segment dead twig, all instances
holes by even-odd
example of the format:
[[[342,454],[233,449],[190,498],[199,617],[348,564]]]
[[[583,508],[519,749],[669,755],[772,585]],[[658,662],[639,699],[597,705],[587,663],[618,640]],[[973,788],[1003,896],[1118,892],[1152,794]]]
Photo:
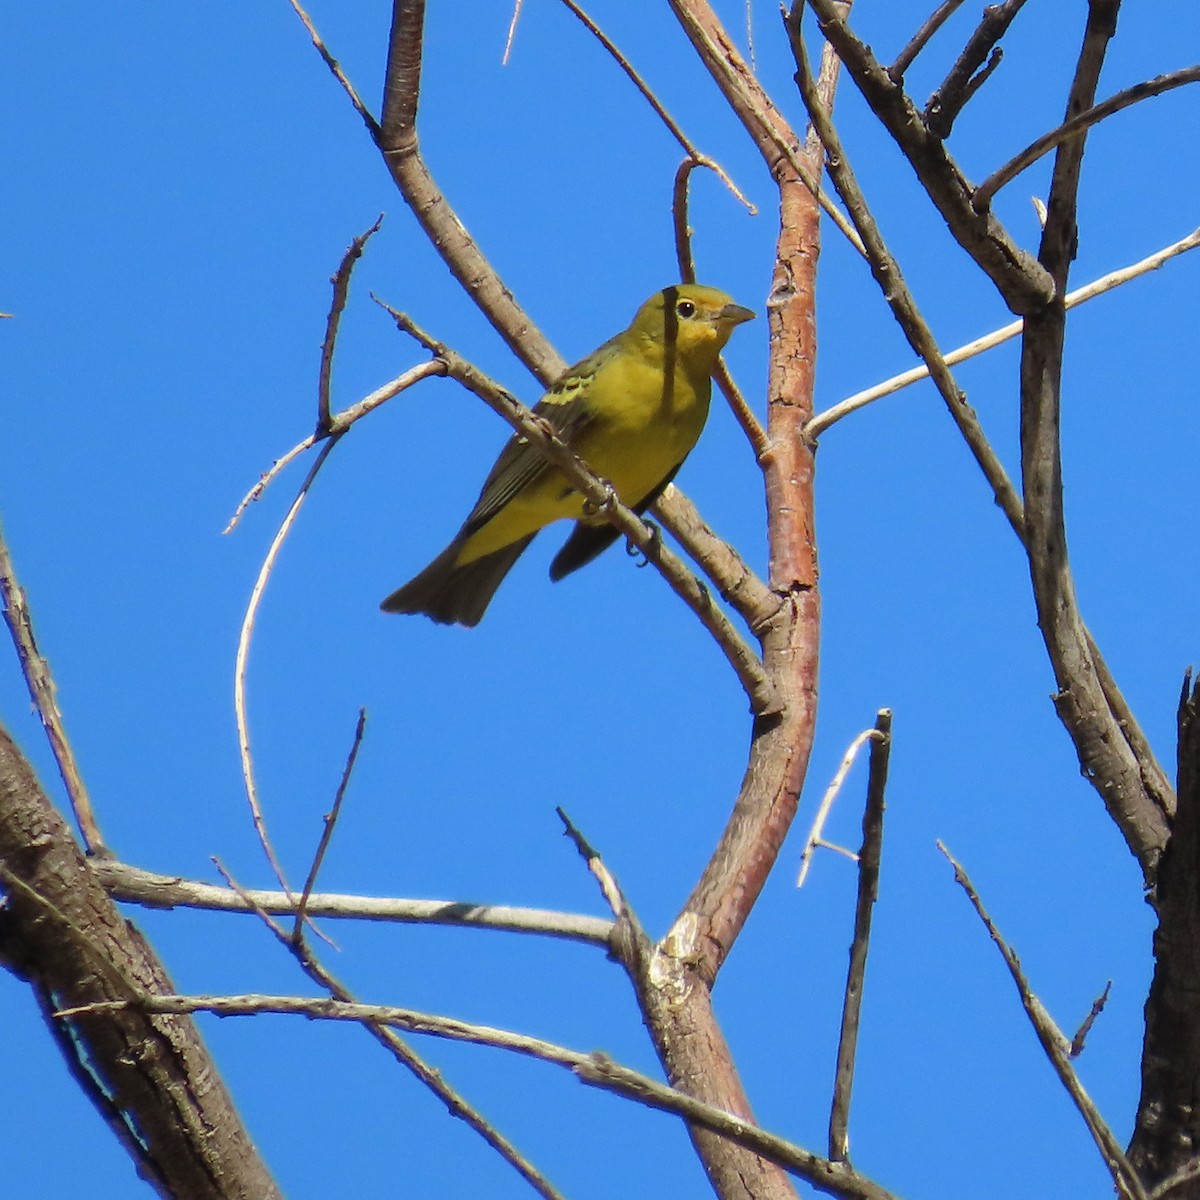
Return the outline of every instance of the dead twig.
[[[1200,227],[1186,237],[1129,266],[1114,271],[1069,293],[1064,300],[1067,310],[1093,299],[1162,266],[1170,259],[1200,246]],[[817,439],[831,426],[852,412],[929,377],[929,367],[924,365],[901,373],[845,399],[814,416],[805,428],[806,436]],[[1024,327],[1024,319],[1018,319],[986,335],[945,354],[944,359],[948,367],[956,365],[1021,335]]]
[[[997,192],[1052,149],[1079,135],[1110,116],[1143,100],[1155,97],[1174,89],[1200,80],[1200,66],[1194,66],[1137,84],[1082,112],[1037,139],[991,175],[973,192],[972,203],[979,212],[986,209]]]
[[[341,317],[348,298],[349,286],[354,267],[363,254],[366,244],[380,228],[384,218],[382,212],[372,226],[362,234],[355,237],[343,256],[332,279],[333,295],[327,319],[327,327],[322,346],[318,386],[318,415],[316,428],[318,432],[328,433],[331,425],[331,380],[333,359]]]
[[[946,78],[930,98],[924,113],[925,123],[931,133],[942,139],[949,137],[955,120],[967,103],[999,65],[1003,55],[997,44],[1027,0],[1005,0],[985,8],[982,19]]]
[[[1019,993],[1022,1004],[1044,1052],[1083,1119],[1120,1193],[1132,1200],[1147,1200],[1145,1190],[1119,1143],[1075,1074],[1068,1057],[1070,1045],[1028,983],[1017,956],[1004,939],[984,907],[968,875],[939,840],[937,847],[952,866],[955,876],[1001,954]]]
[[[272,541],[258,573],[240,629],[235,664],[234,699],[240,758],[247,798],[256,834],[275,875],[284,891],[291,894],[282,869],[268,835],[255,777],[250,741],[246,700],[246,678],[250,644],[255,622],[266,585],[283,544],[316,477],[341,435],[333,435],[326,442],[309,471]]]
[[[32,701],[38,713],[60,773],[86,852],[92,855],[103,856],[110,854],[101,834],[92,804],[65,727],[65,723],[57,701],[57,688],[48,663],[38,648],[26,595],[18,580],[7,544],[0,528],[0,603]]]
[[[878,896],[885,806],[885,793],[890,755],[892,712],[886,708],[878,712],[872,741],[866,802],[862,824],[862,842],[858,857],[858,884],[854,931],[844,996],[834,1089],[829,1128],[829,1158],[836,1162],[849,1162],[849,1119],[873,908]]]
[[[962,4],[964,0],[944,0],[919,29],[893,62],[887,69],[889,76],[897,83],[901,83],[908,68],[944,23]]]
[[[306,910],[318,874],[332,837],[350,779],[364,736],[366,720],[366,709],[360,709],[352,743],[331,810],[323,819],[323,831],[297,905],[292,937],[294,943],[302,937]]]
[[[522,1034],[404,1008],[325,999],[255,994],[224,996],[190,996],[171,994],[93,1004],[59,1012],[60,1017],[138,1007],[149,1013],[186,1013],[209,1012],[222,1017],[253,1016],[269,1013],[302,1016],[309,1019],[378,1024],[416,1033],[506,1050],[570,1070],[583,1083],[684,1118],[748,1148],[791,1171],[825,1193],[849,1200],[894,1200],[890,1193],[845,1165],[833,1163],[753,1124],[625,1067],[599,1053],[585,1053]]]

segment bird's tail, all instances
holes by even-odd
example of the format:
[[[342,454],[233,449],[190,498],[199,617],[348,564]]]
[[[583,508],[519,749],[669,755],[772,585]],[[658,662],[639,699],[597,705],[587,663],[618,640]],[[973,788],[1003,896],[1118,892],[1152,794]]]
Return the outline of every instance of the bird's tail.
[[[465,536],[461,535],[427,567],[410,581],[387,597],[380,605],[384,612],[416,614],[424,613],[438,623],[471,626],[478,624],[500,583],[532,539],[533,535],[463,565],[455,563]]]

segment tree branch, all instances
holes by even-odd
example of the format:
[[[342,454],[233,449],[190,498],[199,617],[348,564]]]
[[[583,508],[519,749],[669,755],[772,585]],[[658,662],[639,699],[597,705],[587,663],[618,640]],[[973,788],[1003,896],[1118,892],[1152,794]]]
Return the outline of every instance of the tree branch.
[[[356,1003],[327,999],[254,994],[223,996],[190,996],[174,994],[149,994],[136,998],[103,1002],[60,1012],[60,1017],[117,1011],[136,1006],[148,1013],[171,1014],[209,1012],[222,1017],[254,1016],[266,1013],[303,1016],[308,1019],[383,1024],[405,1031],[506,1050],[570,1070],[581,1082],[649,1107],[679,1115],[784,1166],[822,1192],[849,1200],[895,1200],[887,1191],[848,1167],[830,1162],[749,1122],[625,1067],[599,1052],[585,1053],[530,1036],[399,1007]]]
[[[1084,775],[1096,787],[1150,883],[1168,835],[1168,821],[1174,800],[1157,764],[1148,756],[1140,730],[1126,725],[1123,700],[1116,714],[1106,668],[1100,666],[1079,612],[1068,559],[1062,488],[1060,397],[1066,319],[1062,298],[1077,243],[1076,203],[1085,142],[1085,133],[1058,147],[1039,259],[1054,280],[1058,301],[1027,317],[1021,360],[1021,450],[1027,550],[1039,623],[1058,685],[1055,706],[1074,743]],[[1114,32],[1119,0],[1090,0],[1088,21],[1067,108],[1067,119],[1091,107],[1108,43]]]
[[[978,211],[986,208],[996,193],[1051,150],[1084,132],[1108,117],[1145,99],[1152,98],[1174,89],[1200,80],[1200,66],[1194,66],[1137,84],[1078,114],[1036,140],[991,175],[973,193],[973,202]]]
[[[158,1194],[176,1200],[274,1200],[281,1195],[255,1150],[191,1019],[151,1016],[126,1004],[134,994],[174,989],[169,977],[137,930],[117,911],[7,731],[0,729],[0,880],[7,898],[0,915],[0,952],[8,966],[30,982],[46,1010],[116,1001],[119,1007],[107,1013],[53,1019],[59,1026],[55,1036],[75,1071],[88,1073],[95,1085],[86,1089],[111,1125],[119,1122],[125,1129],[121,1140]]]
[[[900,147],[956,239],[990,277],[1014,314],[1025,315],[1045,305],[1055,293],[1050,274],[1013,241],[1001,224],[989,213],[977,213],[972,203],[972,189],[941,140],[929,131],[914,103],[863,43],[853,34],[839,12],[835,0],[808,0],[818,19],[819,28],[834,47],[870,107]]]

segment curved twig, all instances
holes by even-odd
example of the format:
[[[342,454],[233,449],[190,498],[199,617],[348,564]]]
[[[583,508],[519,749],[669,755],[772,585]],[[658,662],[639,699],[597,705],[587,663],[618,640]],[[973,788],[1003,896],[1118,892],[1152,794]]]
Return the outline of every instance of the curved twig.
[[[292,894],[268,836],[257,789],[250,743],[246,705],[246,675],[250,642],[257,613],[265,587],[281,548],[296,519],[307,493],[324,463],[342,435],[330,436],[309,471],[272,541],[257,576],[240,630],[235,665],[234,698],[240,757],[248,802],[257,836],[274,873],[284,891]]]
[[[972,193],[972,203],[978,212],[986,209],[997,192],[1051,150],[1086,131],[1104,119],[1137,103],[1193,82],[1200,82],[1200,66],[1193,66],[1137,84],[1084,111],[1037,139],[991,175]]]

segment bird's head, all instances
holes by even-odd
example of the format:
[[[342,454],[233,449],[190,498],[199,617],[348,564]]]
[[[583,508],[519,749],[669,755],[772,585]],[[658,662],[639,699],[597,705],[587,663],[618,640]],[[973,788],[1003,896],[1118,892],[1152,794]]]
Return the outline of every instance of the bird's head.
[[[630,332],[641,339],[668,348],[673,347],[679,357],[703,367],[707,373],[736,326],[755,317],[752,311],[737,304],[723,291],[696,284],[677,284],[658,292],[643,304],[630,327]]]

